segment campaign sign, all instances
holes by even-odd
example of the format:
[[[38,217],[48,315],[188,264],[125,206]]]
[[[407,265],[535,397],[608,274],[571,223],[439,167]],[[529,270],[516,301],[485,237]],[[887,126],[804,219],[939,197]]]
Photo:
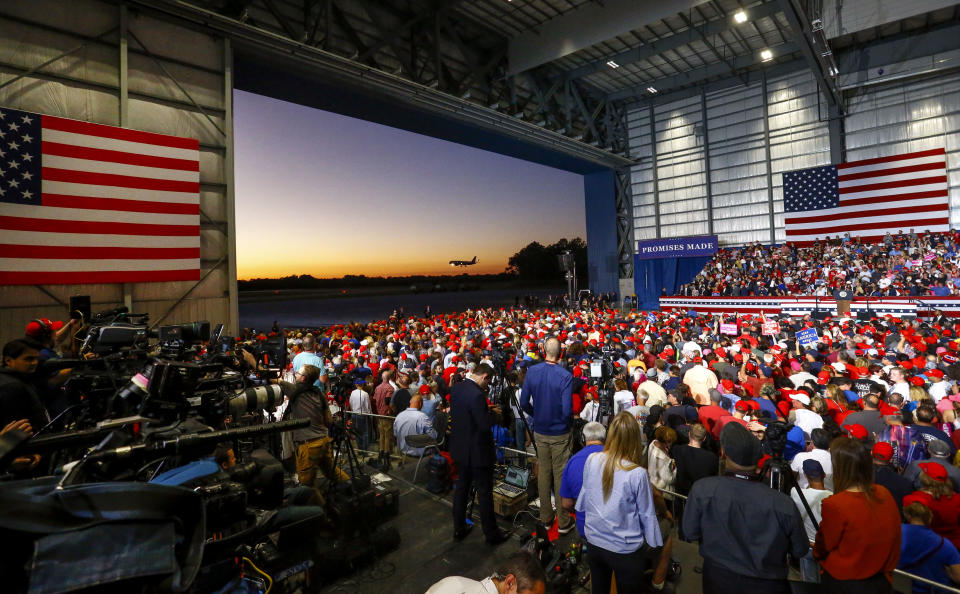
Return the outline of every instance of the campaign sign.
[[[762,333],[766,335],[774,335],[780,333],[780,327],[778,322],[774,320],[768,320],[763,323],[762,329]]]
[[[638,241],[637,254],[638,259],[660,259],[705,256],[710,256],[718,252],[718,236],[698,236],[644,240]]]
[[[800,345],[804,347],[815,345],[819,342],[818,334],[816,328],[807,328],[796,333],[796,338]]]
[[[738,327],[736,323],[720,323],[720,333],[728,335],[738,335]]]

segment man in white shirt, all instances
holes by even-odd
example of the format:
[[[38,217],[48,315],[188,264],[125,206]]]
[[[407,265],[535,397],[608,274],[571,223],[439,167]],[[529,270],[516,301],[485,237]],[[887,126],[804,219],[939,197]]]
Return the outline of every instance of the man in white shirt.
[[[822,517],[822,501],[832,495],[832,491],[826,488],[824,484],[824,472],[818,460],[808,459],[803,465],[801,476],[805,477],[808,487],[801,489],[804,497],[808,504],[815,520],[819,523]],[[815,541],[817,531],[796,491],[792,489],[791,496],[800,513],[809,540]]]
[[[944,372],[939,369],[933,369],[925,372],[926,377],[930,380],[930,384],[927,391],[937,404],[940,400],[948,395],[951,387],[950,383],[944,380]]]
[[[546,577],[544,570],[537,559],[532,555],[524,551],[518,551],[502,562],[493,575],[482,580],[478,581],[463,577],[453,576],[442,579],[427,590],[425,594],[544,594]]]
[[[810,372],[810,366],[809,362],[805,361],[801,364],[801,371],[793,374],[789,377],[795,388],[798,388],[808,381],[817,381],[817,377]]]
[[[368,414],[372,413],[372,409],[369,394],[362,387],[366,381],[362,379],[358,379],[355,383],[356,388],[351,393],[349,399],[350,411],[357,413],[364,413]],[[367,450],[369,447],[370,436],[369,427],[370,420],[374,417],[368,417],[358,414],[354,415],[350,415],[357,438],[357,444],[360,450]]]
[[[418,393],[411,397],[409,407],[398,414],[394,422],[394,432],[399,450],[407,455],[417,457],[422,455],[425,448],[418,448],[407,445],[406,441],[409,436],[426,434],[435,439],[437,435],[430,418],[420,410],[422,406],[422,398]]]
[[[888,375],[892,385],[887,394],[898,393],[902,395],[905,401],[910,401],[909,390],[910,386],[906,379],[905,373],[902,367],[897,366],[890,369]]]
[[[809,485],[807,477],[803,472],[803,465],[806,460],[816,460],[824,474],[822,480],[827,489],[833,490],[833,476],[831,456],[828,450],[830,440],[829,433],[821,428],[811,431],[811,441],[812,449],[797,454],[791,463],[791,468],[796,476],[798,484],[802,489],[806,489]]]
[[[811,404],[811,400],[807,393],[802,391],[797,391],[789,396],[795,409],[790,411],[790,417],[792,422],[803,430],[805,434],[811,435],[813,430],[823,426],[823,418],[813,411],[806,408]]]

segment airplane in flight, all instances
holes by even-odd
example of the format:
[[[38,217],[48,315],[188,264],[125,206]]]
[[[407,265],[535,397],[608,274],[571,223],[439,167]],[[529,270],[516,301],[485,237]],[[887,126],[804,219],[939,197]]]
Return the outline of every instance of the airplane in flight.
[[[472,260],[468,261],[458,260],[453,260],[449,261],[449,265],[456,267],[464,267],[474,265],[477,263],[477,258],[475,255]]]

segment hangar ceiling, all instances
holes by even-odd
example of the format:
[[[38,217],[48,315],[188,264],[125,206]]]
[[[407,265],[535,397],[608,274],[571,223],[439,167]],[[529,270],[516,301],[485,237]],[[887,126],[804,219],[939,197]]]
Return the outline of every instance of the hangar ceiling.
[[[899,3],[896,11],[873,9],[892,0],[867,0],[846,6],[835,0],[667,0],[653,3],[630,0],[180,0],[157,0],[143,5],[192,5],[300,45],[313,47],[408,82],[543,129],[573,143],[580,143],[617,157],[630,158],[624,117],[627,104],[654,101],[672,92],[728,78],[746,83],[761,68],[791,62],[814,69],[829,103],[843,102],[837,81],[840,74],[830,52],[905,33],[917,33],[958,19],[960,8],[942,0]],[[850,5],[859,3],[862,14],[853,14]],[[885,23],[879,13],[894,15]]]

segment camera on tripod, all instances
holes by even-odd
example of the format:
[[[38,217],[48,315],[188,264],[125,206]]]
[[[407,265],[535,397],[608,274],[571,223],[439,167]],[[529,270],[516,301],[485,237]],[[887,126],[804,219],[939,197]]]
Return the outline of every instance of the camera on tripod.
[[[598,420],[606,426],[614,413],[614,396],[615,390],[613,384],[615,373],[615,368],[613,360],[614,354],[613,349],[601,350],[600,358],[591,360],[589,385],[597,388],[598,408]]]

